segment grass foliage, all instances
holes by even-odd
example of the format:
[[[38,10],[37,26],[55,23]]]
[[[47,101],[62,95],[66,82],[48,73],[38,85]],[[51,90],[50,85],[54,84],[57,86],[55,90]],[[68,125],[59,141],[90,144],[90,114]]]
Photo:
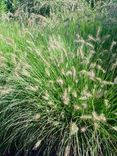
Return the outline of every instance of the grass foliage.
[[[60,11],[59,8],[59,3],[53,10],[50,17],[45,17],[47,21],[43,23],[42,16],[35,15],[35,18],[41,18],[38,23],[34,18],[27,18],[27,22],[23,20],[24,16],[26,17],[26,14],[21,15],[21,20],[13,18],[14,19],[9,19],[6,14],[1,16],[0,27],[0,143],[0,154],[3,154],[14,145],[17,148],[18,152],[22,150],[38,150],[39,152],[44,149],[43,155],[47,156],[51,156],[53,149],[57,156],[116,156],[117,154],[117,97],[117,31],[115,23],[107,26],[106,23],[108,20],[107,8],[108,4],[101,5],[99,4],[93,9],[83,1],[76,2],[70,1],[63,1],[64,5],[60,4]],[[67,7],[71,5],[73,7]]]

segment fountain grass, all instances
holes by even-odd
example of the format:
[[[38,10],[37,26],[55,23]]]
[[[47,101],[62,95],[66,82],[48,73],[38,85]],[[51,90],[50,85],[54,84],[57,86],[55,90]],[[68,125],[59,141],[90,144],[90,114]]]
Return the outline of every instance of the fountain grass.
[[[52,151],[54,149],[57,156],[90,156],[98,155],[111,156],[116,156],[117,152],[116,148],[117,144],[117,128],[116,124],[117,120],[117,45],[117,31],[115,27],[105,27],[103,20],[104,19],[99,12],[95,10],[90,10],[86,16],[84,10],[80,19],[79,12],[75,12],[74,16],[68,16],[71,17],[67,19],[66,12],[62,17],[53,15],[48,20],[48,24],[44,27],[35,23],[31,26],[12,19],[9,22],[4,20],[0,23],[0,89],[0,150],[1,156],[14,145],[19,152],[22,150],[38,150],[39,153],[44,149],[43,155],[50,156]],[[86,7],[88,11],[90,7]],[[61,21],[56,20],[61,18]]]

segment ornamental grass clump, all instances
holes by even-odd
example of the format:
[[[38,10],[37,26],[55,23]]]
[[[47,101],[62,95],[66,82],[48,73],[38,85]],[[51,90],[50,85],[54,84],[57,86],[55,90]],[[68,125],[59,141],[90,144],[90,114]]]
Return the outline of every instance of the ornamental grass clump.
[[[27,48],[27,52],[23,53],[20,57],[14,56],[10,57],[15,61],[12,61],[12,68],[10,76],[7,78],[7,82],[3,88],[7,87],[5,94],[4,89],[0,89],[1,94],[0,95],[0,131],[1,129],[0,138],[1,139],[0,150],[4,151],[14,144],[19,151],[23,149],[25,150],[29,149],[38,150],[40,153],[43,149],[43,155],[47,155],[50,156],[54,149],[57,156],[88,156],[101,155],[108,156],[112,155],[115,156],[117,153],[116,149],[117,129],[116,123],[117,119],[117,78],[116,72],[117,70],[116,57],[112,58],[113,54],[112,50],[116,44],[111,44],[111,49],[103,49],[101,45],[98,47],[96,43],[100,40],[100,44],[103,44],[102,39],[98,33],[97,38],[91,36],[85,41],[80,35],[75,41],[75,46],[77,43],[77,48],[72,51],[69,47],[67,47],[64,40],[59,36],[51,36],[45,49],[36,47],[32,42]]]

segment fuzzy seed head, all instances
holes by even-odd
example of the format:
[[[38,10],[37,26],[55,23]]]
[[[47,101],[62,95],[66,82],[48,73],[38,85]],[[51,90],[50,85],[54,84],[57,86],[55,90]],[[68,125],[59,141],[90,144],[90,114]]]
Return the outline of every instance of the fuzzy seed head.
[[[85,110],[87,107],[87,103],[82,103],[82,106]]]
[[[68,93],[70,93],[72,89],[71,86],[68,86]]]
[[[23,68],[22,71],[22,73],[21,74],[27,77],[30,77],[30,73],[27,69]]]
[[[103,113],[98,117],[100,117],[100,121],[106,122],[106,118],[104,114]]]
[[[114,84],[117,84],[117,76],[114,80]]]
[[[96,77],[96,80],[100,83],[102,83],[103,82],[101,78],[100,77]]]
[[[68,144],[65,149],[64,156],[69,156],[70,154],[70,146]]]
[[[58,126],[60,123],[57,121],[53,121],[53,125],[56,126]]]
[[[90,66],[91,69],[94,69],[96,67],[96,63],[91,63]]]
[[[74,122],[73,121],[70,125],[70,134],[71,136],[76,134],[77,133],[79,129],[76,123]]]
[[[115,63],[112,64],[111,70],[113,70],[117,68],[117,58],[115,62]]]
[[[72,70],[71,72],[70,70],[66,72],[66,76],[72,76]]]
[[[102,84],[107,85],[113,85],[114,83],[110,81],[104,81],[106,80],[102,81]]]
[[[74,106],[75,111],[76,110],[80,110],[81,109],[80,106],[79,107],[76,103]]]
[[[93,70],[92,70],[88,72],[87,71],[87,76],[88,74],[89,78],[94,80],[95,76],[95,74]]]
[[[103,113],[100,115],[98,115],[95,111],[93,112],[92,113],[92,114],[94,121],[105,122],[106,122],[106,118],[104,114]]]
[[[24,89],[36,92],[38,90],[38,86],[28,86]]]
[[[80,131],[81,133],[85,133],[87,129],[87,127],[81,127]]]
[[[110,50],[114,49],[113,48],[117,43],[114,41],[113,41],[110,47]]]
[[[96,42],[95,41],[97,40],[92,36],[90,35],[88,36],[89,40]]]
[[[92,115],[83,115],[80,117],[81,118],[79,119],[86,120],[92,119]]]
[[[45,68],[45,73],[48,75],[46,76],[50,76],[50,72],[48,68]]]
[[[81,48],[77,50],[77,56],[80,56],[81,59],[85,58],[84,57],[83,45]]]
[[[34,145],[33,150],[37,150],[37,149],[40,145],[42,141],[40,140]]]
[[[36,121],[38,121],[40,119],[41,115],[39,114],[35,114],[37,115],[33,116],[33,120]]]
[[[97,69],[103,72],[104,73],[106,73],[106,71],[99,65],[97,65]]]
[[[69,98],[67,89],[65,89],[65,90],[62,97],[63,103],[66,105],[68,105],[70,100]]]
[[[3,95],[8,94],[14,90],[12,88],[4,87],[0,87],[0,95]]]
[[[80,73],[82,75],[86,75],[87,73],[87,71],[85,70],[81,70]]]
[[[87,90],[89,89],[84,89],[81,94],[80,100],[81,99],[82,100],[86,100],[90,98],[91,96],[92,98],[92,94]]]
[[[90,48],[94,49],[94,45],[88,42],[86,43]]]
[[[100,98],[103,97],[104,93],[103,94],[103,90],[99,89],[100,90],[97,90],[95,94],[96,98]]]
[[[117,126],[115,126],[111,128],[114,130],[117,131]]]
[[[92,112],[92,117],[93,115],[94,120],[100,121],[100,119],[96,112],[94,112],[96,111]]]
[[[76,70],[74,66],[72,68],[72,75],[75,80],[76,77]]]
[[[109,107],[109,100],[108,99],[104,99],[104,103],[106,107]]]
[[[0,53],[0,68],[6,67],[5,66],[5,59]]]
[[[58,77],[57,82],[59,85],[63,85],[64,83],[64,82],[60,77],[59,79]]]
[[[46,91],[43,97],[43,99],[47,100],[48,101],[49,100],[49,96],[48,91]]]
[[[95,122],[94,123],[94,127],[95,129],[99,129],[100,127],[99,123]]]
[[[65,71],[63,67],[61,70],[61,72],[64,76],[65,75]]]
[[[77,98],[77,92],[75,91],[72,92],[73,97]]]

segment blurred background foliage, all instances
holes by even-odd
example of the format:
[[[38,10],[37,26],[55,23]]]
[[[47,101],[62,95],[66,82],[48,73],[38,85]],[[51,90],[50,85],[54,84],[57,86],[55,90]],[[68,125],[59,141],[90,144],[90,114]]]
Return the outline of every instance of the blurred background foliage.
[[[49,16],[50,12],[50,11],[54,5],[57,5],[65,3],[63,2],[66,1],[67,3],[67,0],[55,0],[56,1],[50,0],[1,0],[0,3],[0,10],[4,10],[4,9],[9,12],[13,13],[19,8],[21,7],[25,10],[23,11],[28,11],[28,13],[37,13],[45,16]],[[87,3],[87,5],[90,5],[93,9],[97,4],[98,3],[102,2],[101,3],[105,1],[107,2],[109,0],[83,0],[81,1],[86,1]],[[73,0],[73,4],[77,4],[78,2],[78,0]],[[71,5],[70,7],[72,8]],[[69,0],[68,1],[69,3]]]

